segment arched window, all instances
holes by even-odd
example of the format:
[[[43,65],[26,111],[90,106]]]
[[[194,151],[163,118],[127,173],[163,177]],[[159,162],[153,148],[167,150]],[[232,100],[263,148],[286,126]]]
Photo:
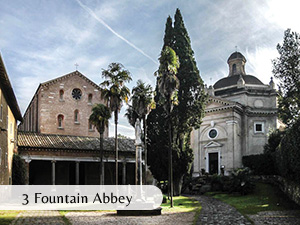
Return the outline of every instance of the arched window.
[[[92,103],[92,100],[93,96],[94,95],[90,94],[88,96],[88,103]]]
[[[236,64],[233,64],[232,69],[233,76],[236,72]]]
[[[59,100],[63,100],[64,98],[64,92],[65,91],[61,90],[59,92]]]
[[[76,109],[74,112],[74,120],[75,124],[77,122],[79,122],[79,111]]]
[[[58,128],[63,128],[64,122],[64,116],[60,114],[60,116],[59,114],[57,118],[58,122]]]

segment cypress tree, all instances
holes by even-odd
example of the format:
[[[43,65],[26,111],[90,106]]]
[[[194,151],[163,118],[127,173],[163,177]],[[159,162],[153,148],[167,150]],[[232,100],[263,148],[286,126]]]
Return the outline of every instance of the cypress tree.
[[[174,180],[174,194],[177,195],[181,193],[181,184],[183,176],[189,172],[193,161],[193,151],[190,146],[190,134],[193,128],[199,128],[204,114],[204,106],[206,99],[206,95],[204,91],[204,85],[199,73],[191,46],[191,42],[187,31],[184,25],[183,19],[179,9],[176,9],[174,26],[173,28],[171,16],[167,18],[163,47],[168,46],[174,50],[179,58],[180,66],[178,70],[177,77],[179,81],[178,100],[178,105],[174,107],[172,114],[173,168]],[[149,144],[149,162],[151,171],[156,179],[161,180],[160,178],[167,179],[167,165],[168,128],[166,122],[166,116],[163,111],[162,107],[159,103],[159,94],[156,90],[156,95],[155,99],[157,108],[151,112],[148,118],[148,124],[149,128],[148,132]]]
[[[291,125],[300,118],[300,54],[300,35],[296,32],[291,31],[291,29],[287,29],[284,33],[284,37],[283,44],[278,44],[277,49],[280,56],[273,60],[273,73],[276,78],[279,79],[279,92],[278,105],[279,111],[278,113],[281,120],[287,125]]]
[[[177,158],[174,157],[174,179],[174,188],[175,192],[180,193],[180,185],[183,175],[189,172],[193,161],[193,151],[190,146],[190,134],[193,128],[196,129],[200,127],[204,113],[206,97],[204,90],[203,80],[201,78],[196,63],[191,45],[191,42],[187,31],[185,27],[183,19],[179,9],[177,9],[176,12],[173,32],[174,38],[174,49],[179,58],[180,66],[177,74],[180,84],[178,92],[178,100],[179,104],[174,109],[174,113],[173,117],[176,121],[173,128],[174,141],[177,148]]]

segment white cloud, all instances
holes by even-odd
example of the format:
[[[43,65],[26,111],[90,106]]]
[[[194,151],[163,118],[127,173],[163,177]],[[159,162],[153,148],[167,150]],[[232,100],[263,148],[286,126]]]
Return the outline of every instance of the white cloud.
[[[99,17],[95,14],[93,10],[92,10],[88,7],[85,5],[80,2],[82,1],[76,0],[81,7],[85,10],[95,19],[99,22],[109,30],[115,35],[126,43],[130,46],[132,47],[143,55],[149,59],[154,63],[157,64],[156,60],[155,60],[150,56],[143,51],[143,50],[139,48],[131,42],[125,38],[113,29],[105,22]]]

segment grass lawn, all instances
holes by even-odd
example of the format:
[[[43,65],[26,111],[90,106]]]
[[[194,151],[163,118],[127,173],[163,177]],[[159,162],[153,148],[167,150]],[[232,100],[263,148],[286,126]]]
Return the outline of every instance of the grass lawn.
[[[0,224],[3,225],[7,225],[11,223],[13,221],[20,211],[4,210],[0,210]]]
[[[190,212],[200,210],[201,206],[199,202],[191,198],[183,196],[174,196],[173,199],[174,207],[172,208],[171,209],[169,199],[167,203],[164,203],[160,206],[162,207],[162,211],[167,212]]]
[[[270,211],[287,210],[291,210],[295,209],[300,210],[300,208],[297,204],[292,201],[288,199],[288,197],[284,195],[278,187],[268,184],[260,183],[256,183],[256,187],[253,193],[248,195],[242,196],[238,194],[229,194],[213,192],[206,193],[206,195],[213,196],[213,197],[222,201],[236,208],[240,212],[244,215],[251,214],[255,214],[261,211]]]
[[[193,224],[196,224],[196,222],[201,210],[201,206],[199,202],[198,201],[188,197],[182,196],[175,196],[177,197],[173,197],[173,199],[174,207],[172,208],[171,209],[169,200],[161,205],[163,213],[164,212],[172,212],[176,213],[187,212],[191,212],[195,211],[196,213],[195,215]]]

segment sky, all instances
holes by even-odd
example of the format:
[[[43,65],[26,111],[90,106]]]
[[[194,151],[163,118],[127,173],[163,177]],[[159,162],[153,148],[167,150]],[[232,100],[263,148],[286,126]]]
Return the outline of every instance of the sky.
[[[294,0],[212,0],[161,0],[157,1],[143,0],[50,0],[0,0],[0,51],[17,98],[22,114],[24,113],[39,84],[76,70],[75,63],[79,64],[78,70],[97,84],[103,81],[101,73],[112,62],[122,63],[131,73],[133,80],[128,84],[128,88],[133,88],[139,78],[154,87],[156,79],[153,74],[158,68],[158,59],[162,46],[166,20],[169,15],[173,18],[177,7],[180,9],[191,40],[195,58],[203,80],[208,85],[214,84],[218,80],[228,75],[227,59],[236,49],[246,57],[247,61],[245,69],[247,74],[255,75],[265,84],[269,83],[272,72],[272,65],[271,60],[279,56],[275,47],[283,41],[284,31],[288,28],[300,33],[300,15],[298,11],[300,3]],[[120,113],[118,132],[134,139],[134,130],[129,124],[124,116],[127,105],[124,105]],[[113,120],[110,120],[109,135],[114,136]]]

